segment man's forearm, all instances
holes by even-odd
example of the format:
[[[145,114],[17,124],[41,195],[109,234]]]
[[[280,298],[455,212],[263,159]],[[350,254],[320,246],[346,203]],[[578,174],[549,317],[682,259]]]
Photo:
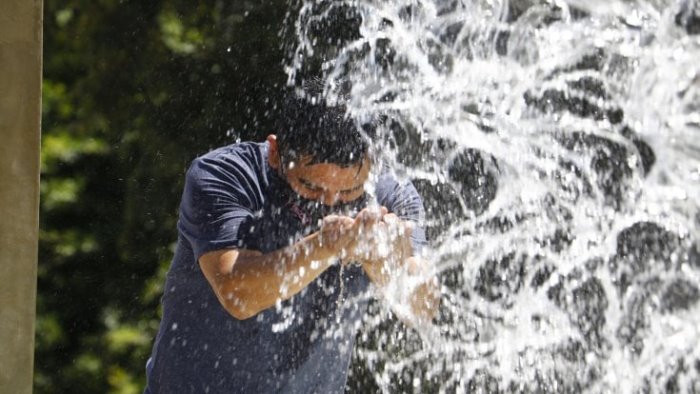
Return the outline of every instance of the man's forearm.
[[[417,286],[413,291],[410,298],[411,308],[414,315],[422,322],[431,322],[437,315],[440,303],[440,292],[438,282],[436,277],[432,276],[431,278]]]
[[[420,321],[431,321],[436,315],[440,302],[440,293],[437,278],[433,275],[426,272],[426,261],[416,257],[410,257],[404,262],[409,276],[425,279],[417,286],[412,291],[408,300],[413,314]],[[365,262],[363,265],[365,272],[371,281],[381,289],[385,288],[396,273],[387,265],[383,262],[378,261],[374,262]]]
[[[322,246],[319,233],[317,232],[292,245],[279,250],[264,254],[250,251],[232,251],[239,253],[218,256],[224,266],[220,271],[226,274],[215,275],[214,282],[216,293],[225,308],[236,318],[243,319],[251,317],[264,310],[273,306],[280,299],[284,300],[292,297],[304,288],[330,266],[329,259],[335,257]]]

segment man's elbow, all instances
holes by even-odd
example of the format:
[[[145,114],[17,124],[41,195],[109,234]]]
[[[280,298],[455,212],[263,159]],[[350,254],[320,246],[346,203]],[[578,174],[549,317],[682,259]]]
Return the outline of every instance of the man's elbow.
[[[224,309],[226,309],[229,314],[233,317],[238,320],[246,320],[257,315],[260,312],[252,310],[248,308],[234,307],[228,307]]]
[[[225,293],[222,298],[222,296],[219,297],[221,303],[225,310],[233,317],[238,320],[245,320],[254,317],[264,309],[260,307],[252,300],[250,296],[241,291],[233,291]]]
[[[437,316],[440,305],[440,292],[436,278],[430,281],[421,285],[412,295],[411,304],[415,315],[421,320],[429,322],[433,321]]]

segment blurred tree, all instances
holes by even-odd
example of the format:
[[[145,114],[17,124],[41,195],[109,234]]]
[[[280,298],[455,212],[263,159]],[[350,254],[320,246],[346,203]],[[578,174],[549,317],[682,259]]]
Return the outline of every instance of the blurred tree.
[[[146,1],[100,0],[45,1],[41,224],[35,384],[36,393],[94,392],[139,393],[144,385],[144,366],[158,322],[158,306],[164,275],[170,262],[176,237],[177,210],[185,168],[195,156],[238,139],[259,140],[272,131],[272,117],[286,79],[282,66],[284,56],[282,27],[289,5],[281,0],[192,2],[181,0]]]

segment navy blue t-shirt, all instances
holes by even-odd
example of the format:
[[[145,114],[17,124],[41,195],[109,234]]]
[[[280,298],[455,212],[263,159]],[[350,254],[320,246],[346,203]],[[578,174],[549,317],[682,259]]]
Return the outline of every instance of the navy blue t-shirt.
[[[145,393],[257,393],[276,392],[299,393],[343,393],[355,335],[366,309],[368,280],[361,267],[333,265],[295,296],[246,320],[237,320],[222,307],[200,269],[198,258],[210,251],[231,248],[257,250],[265,253],[285,247],[318,229],[319,219],[331,213],[354,214],[368,204],[366,195],[350,203],[329,207],[299,198],[267,163],[268,143],[239,143],[215,150],[195,160],[188,171],[180,209],[177,249],[164,286],[162,320],[147,367],[148,384]],[[401,184],[389,175],[381,175],[377,181],[375,191],[377,202],[404,219],[418,221],[423,215],[422,201],[411,183]],[[411,235],[415,248],[425,243],[424,232],[417,227]]]

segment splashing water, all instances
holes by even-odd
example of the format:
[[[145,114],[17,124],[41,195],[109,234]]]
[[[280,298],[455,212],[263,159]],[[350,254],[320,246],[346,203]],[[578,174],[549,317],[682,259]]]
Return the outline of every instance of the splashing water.
[[[700,210],[700,37],[697,33],[700,9],[694,1],[642,1],[349,0],[345,1],[302,1],[295,25],[298,42],[287,70],[292,84],[320,70],[326,78],[329,95],[339,94],[334,81],[350,81],[350,111],[359,117],[382,114],[381,151],[398,175],[411,179],[425,198],[431,252],[442,286],[442,306],[435,326],[423,329],[420,336],[390,323],[384,310],[372,313],[361,334],[357,355],[382,391],[447,392],[669,392],[700,392]]]

